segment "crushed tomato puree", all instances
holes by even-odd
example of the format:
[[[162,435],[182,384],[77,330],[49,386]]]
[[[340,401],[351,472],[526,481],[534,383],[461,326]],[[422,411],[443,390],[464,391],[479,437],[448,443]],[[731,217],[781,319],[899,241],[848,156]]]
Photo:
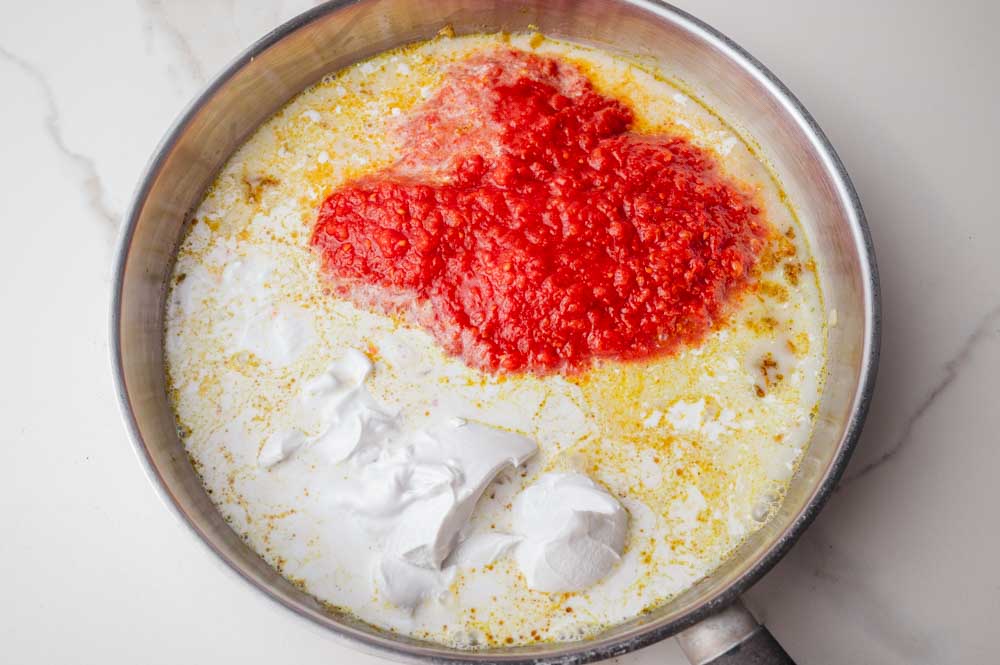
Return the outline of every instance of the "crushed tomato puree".
[[[548,372],[583,368],[595,358],[640,359],[701,339],[725,314],[725,307],[749,281],[768,229],[750,195],[721,174],[712,154],[681,137],[640,135],[630,131],[634,114],[621,101],[597,93],[588,79],[570,63],[513,50],[475,56],[450,68],[439,91],[396,126],[403,156],[395,165],[337,188],[322,203],[310,242],[322,255],[324,271],[341,293],[367,305],[411,316],[452,353],[483,370]]]

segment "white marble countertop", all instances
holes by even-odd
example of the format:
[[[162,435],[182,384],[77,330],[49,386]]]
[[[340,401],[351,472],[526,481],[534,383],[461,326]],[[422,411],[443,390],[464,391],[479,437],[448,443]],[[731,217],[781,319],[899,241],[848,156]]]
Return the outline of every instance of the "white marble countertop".
[[[64,2],[40,0],[0,6],[0,218],[4,235],[0,248],[3,355],[0,407],[5,462],[0,468],[0,567],[5,577],[0,598],[0,660],[13,663],[167,663],[218,658],[240,663],[385,662],[349,651],[323,632],[264,599],[215,560],[160,503],[140,469],[119,420],[110,378],[106,326],[112,246],[119,219],[148,156],[181,107],[245,45],[309,5],[308,0],[215,0]],[[812,111],[843,157],[863,200],[876,245],[883,284],[885,328],[878,388],[861,445],[838,492],[797,546],[748,596],[747,601],[800,663],[963,663],[1000,661],[1000,598],[998,508],[1000,492],[1000,224],[995,156],[1000,148],[998,77],[1000,5],[986,0],[951,3],[685,0],[678,4],[729,34],[774,70]],[[672,639],[619,659],[623,663],[682,663],[682,655]]]

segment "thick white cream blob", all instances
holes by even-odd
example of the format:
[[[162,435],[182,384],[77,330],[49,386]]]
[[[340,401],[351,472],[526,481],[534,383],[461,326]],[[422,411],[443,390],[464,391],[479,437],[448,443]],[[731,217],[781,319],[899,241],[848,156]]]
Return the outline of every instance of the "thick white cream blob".
[[[532,485],[519,494],[514,503],[514,530],[522,539],[515,552],[515,559],[531,589],[547,592],[572,592],[589,588],[605,577],[620,560],[625,544],[629,519],[628,512],[616,499],[586,476],[578,473],[550,473],[542,476]]]
[[[459,542],[461,533],[483,492],[502,470],[522,465],[537,452],[536,444],[525,437],[484,425],[453,419],[447,423],[427,430],[419,430],[397,444],[384,448],[375,460],[360,464],[360,470],[334,491],[334,504],[359,520],[370,534],[378,551],[375,580],[380,591],[396,606],[412,609],[435,592],[447,588],[451,569],[442,570],[442,565]]]
[[[537,444],[524,436],[456,417],[434,427],[403,433],[396,416],[375,400],[364,385],[374,368],[370,359],[359,350],[349,349],[342,358],[330,364],[326,371],[307,382],[290,407],[293,427],[277,431],[263,444],[258,458],[260,465],[269,468],[289,458],[307,444],[330,464],[347,463],[343,480],[329,489],[331,506],[356,518],[371,539],[373,580],[377,589],[394,605],[411,610],[432,595],[446,589],[455,571],[441,567],[459,542],[461,533],[483,492],[502,470],[521,466],[537,452]]]
[[[292,424],[290,428],[278,430],[265,442],[259,454],[258,461],[261,466],[268,468],[286,459],[306,443],[316,448],[331,463],[340,462],[362,451],[377,454],[377,448],[397,433],[396,417],[373,398],[363,384],[374,369],[370,359],[360,351],[348,349],[342,358],[330,364],[325,372],[307,382],[290,407]]]

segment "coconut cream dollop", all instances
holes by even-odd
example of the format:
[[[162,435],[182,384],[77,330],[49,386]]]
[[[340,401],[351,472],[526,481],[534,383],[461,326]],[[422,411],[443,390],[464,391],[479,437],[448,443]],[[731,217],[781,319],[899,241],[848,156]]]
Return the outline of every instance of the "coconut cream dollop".
[[[362,465],[358,473],[335,491],[335,504],[357,518],[372,535],[379,553],[375,565],[375,581],[380,591],[395,605],[412,609],[437,591],[445,589],[451,577],[451,566],[442,567],[460,540],[460,535],[483,492],[503,470],[520,466],[536,453],[537,445],[526,437],[482,424],[453,419],[442,425],[415,432],[399,444],[383,449],[376,459]]]
[[[626,540],[629,517],[625,508],[612,496],[587,476],[577,473],[547,473],[518,495],[513,504],[515,533],[522,538],[515,551],[515,559],[530,589],[548,592],[563,592],[580,591],[592,586],[604,578],[621,559]]]
[[[361,351],[350,349],[318,376],[308,381],[289,408],[291,425],[274,433],[263,444],[258,459],[260,466],[271,469],[307,446],[329,464],[344,466],[344,478],[329,490],[331,509],[352,516],[370,537],[371,566],[374,585],[390,603],[411,610],[430,597],[445,590],[453,577],[454,565],[443,565],[460,541],[460,535],[483,492],[503,470],[521,466],[538,451],[535,442],[519,434],[454,417],[428,428],[404,431],[398,416],[371,395],[364,383],[374,370],[371,360]]]

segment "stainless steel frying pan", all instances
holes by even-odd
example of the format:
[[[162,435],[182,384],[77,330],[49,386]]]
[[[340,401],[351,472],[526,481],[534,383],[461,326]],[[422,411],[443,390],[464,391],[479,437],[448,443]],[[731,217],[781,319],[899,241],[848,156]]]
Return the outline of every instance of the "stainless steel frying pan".
[[[289,609],[325,627],[360,648],[409,661],[496,663],[583,663],[625,653],[678,633],[683,647],[693,663],[791,663],[774,640],[739,603],[739,596],[783,556],[819,511],[843,471],[863,424],[874,381],[879,345],[878,287],[874,254],[859,200],[834,150],[806,110],[766,68],[726,37],[681,11],[653,0],[338,0],[304,13],[260,40],[211,83],[170,130],[144,173],[128,213],[118,254],[112,306],[111,336],[117,389],[128,431],[154,485],[195,535],[250,584]],[[165,289],[186,220],[224,162],[260,123],[292,97],[328,73],[389,48],[433,36],[447,24],[459,33],[536,28],[549,35],[596,45],[654,63],[704,96],[704,101],[748,137],[756,139],[794,204],[813,248],[828,309],[834,313],[828,341],[828,377],[813,437],[780,510],[714,573],[663,606],[585,641],[468,652],[381,632],[346,615],[331,612],[277,574],[227,526],[202,487],[177,437],[165,389],[162,345]]]

